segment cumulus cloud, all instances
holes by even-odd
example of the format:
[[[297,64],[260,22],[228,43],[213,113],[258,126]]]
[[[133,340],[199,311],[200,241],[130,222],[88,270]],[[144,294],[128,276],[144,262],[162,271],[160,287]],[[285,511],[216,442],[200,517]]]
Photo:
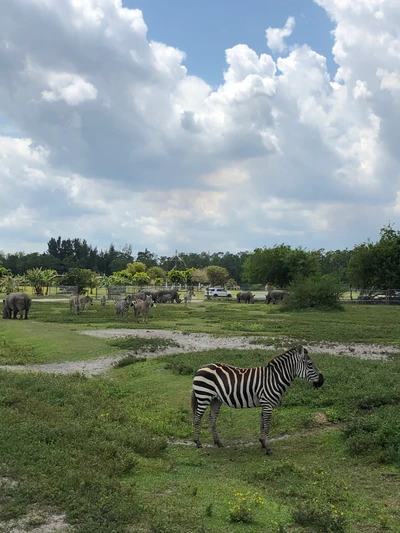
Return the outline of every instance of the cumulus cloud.
[[[276,61],[267,53],[258,54],[244,43],[226,50],[226,68],[222,85],[215,87],[187,71],[184,51],[147,39],[147,27],[141,10],[125,8],[120,0],[16,0],[0,4],[0,121],[0,184],[4,200],[0,218],[1,247],[5,250],[43,250],[50,235],[81,236],[99,247],[131,241],[138,250],[146,247],[157,253],[175,250],[243,250],[284,241],[296,246],[343,248],[373,237],[388,220],[400,222],[399,195],[400,157],[397,144],[400,120],[400,49],[398,0],[315,0],[334,22],[332,51],[338,70],[333,76],[327,69],[326,58],[305,44],[286,50],[285,39],[294,31],[294,17],[289,17],[284,27],[266,29],[268,47],[281,55]]]
[[[97,89],[92,84],[87,82],[77,75],[66,73],[51,73],[48,77],[48,83],[51,89],[52,90],[45,90],[41,93],[43,99],[49,102],[55,102],[63,99],[68,105],[75,106],[87,100],[92,100],[96,98],[97,94]]]
[[[294,29],[295,25],[295,18],[291,16],[287,20],[283,28],[275,28],[269,27],[266,31],[267,46],[273,51],[279,52],[283,52],[286,48],[285,39],[291,35]]]

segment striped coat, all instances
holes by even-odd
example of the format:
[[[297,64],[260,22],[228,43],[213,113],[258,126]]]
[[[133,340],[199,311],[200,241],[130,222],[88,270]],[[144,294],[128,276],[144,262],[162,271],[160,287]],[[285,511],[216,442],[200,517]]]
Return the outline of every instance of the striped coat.
[[[324,379],[318,368],[308,355],[308,351],[300,345],[274,358],[264,367],[240,368],[220,363],[215,363],[204,366],[197,371],[193,380],[192,401],[192,409],[194,420],[194,440],[198,448],[202,447],[199,438],[200,423],[206,409],[210,405],[210,414],[209,419],[211,431],[215,444],[222,446],[217,433],[216,422],[222,403],[234,408],[262,407],[259,440],[269,456],[272,452],[269,445],[269,433],[272,411],[279,403],[283,394],[295,377],[306,379],[316,387],[322,386]]]

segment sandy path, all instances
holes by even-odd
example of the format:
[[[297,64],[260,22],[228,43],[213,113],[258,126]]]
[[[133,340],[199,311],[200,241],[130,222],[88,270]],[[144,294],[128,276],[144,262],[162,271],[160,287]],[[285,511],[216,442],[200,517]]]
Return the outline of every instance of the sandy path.
[[[270,338],[271,344],[250,344],[250,341],[260,341],[260,337],[216,337],[212,335],[200,333],[192,333],[188,334],[178,331],[154,330],[139,330],[102,329],[84,331],[80,333],[107,339],[134,336],[142,338],[160,338],[174,340],[179,346],[162,349],[152,352],[140,351],[140,357],[150,358],[178,353],[197,352],[220,348],[246,350],[256,349],[273,350],[277,349],[277,344],[282,346],[282,352],[295,344],[292,340],[276,340],[274,344]],[[31,365],[2,365],[0,369],[65,374],[79,372],[89,375],[97,375],[105,372],[117,362],[125,357],[128,353],[122,353],[93,360]],[[311,353],[323,353],[335,355],[343,355],[357,357],[365,359],[376,359],[385,360],[389,354],[398,353],[400,349],[396,346],[387,346],[372,344],[368,344],[314,343],[305,345]]]

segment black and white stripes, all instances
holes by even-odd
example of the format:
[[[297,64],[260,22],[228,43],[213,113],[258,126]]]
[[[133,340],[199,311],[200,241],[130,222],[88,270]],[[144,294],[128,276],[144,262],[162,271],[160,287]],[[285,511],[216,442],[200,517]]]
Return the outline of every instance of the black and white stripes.
[[[261,407],[260,441],[267,454],[271,454],[268,439],[272,410],[280,401],[282,395],[295,377],[306,379],[316,387],[320,387],[325,380],[314,362],[309,358],[307,350],[301,346],[292,349],[272,359],[265,367],[245,368],[240,368],[220,363],[215,363],[204,366],[197,371],[193,381],[192,400],[192,407],[194,419],[194,440],[198,448],[202,446],[199,440],[200,423],[206,409],[210,405],[210,413],[209,420],[211,431],[215,444],[222,446],[216,430],[216,420],[222,403],[234,408],[240,408]]]

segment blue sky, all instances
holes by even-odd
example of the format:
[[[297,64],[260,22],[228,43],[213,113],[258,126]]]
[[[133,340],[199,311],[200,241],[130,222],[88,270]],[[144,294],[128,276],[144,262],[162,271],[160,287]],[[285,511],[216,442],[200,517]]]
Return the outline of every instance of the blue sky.
[[[307,43],[312,49],[326,57],[331,77],[336,71],[337,65],[333,62],[332,53],[333,38],[330,33],[334,26],[323,9],[311,0],[224,0],[204,0],[197,2],[186,0],[126,0],[122,3],[127,7],[141,9],[148,28],[148,38],[179,48],[187,54],[185,64],[190,74],[199,76],[214,86],[223,82],[223,72],[226,68],[225,50],[239,44],[246,44],[259,54],[266,53],[273,55],[266,45],[265,30],[269,27],[282,28],[289,16],[295,17],[296,25],[293,34],[285,41],[290,45]]]

